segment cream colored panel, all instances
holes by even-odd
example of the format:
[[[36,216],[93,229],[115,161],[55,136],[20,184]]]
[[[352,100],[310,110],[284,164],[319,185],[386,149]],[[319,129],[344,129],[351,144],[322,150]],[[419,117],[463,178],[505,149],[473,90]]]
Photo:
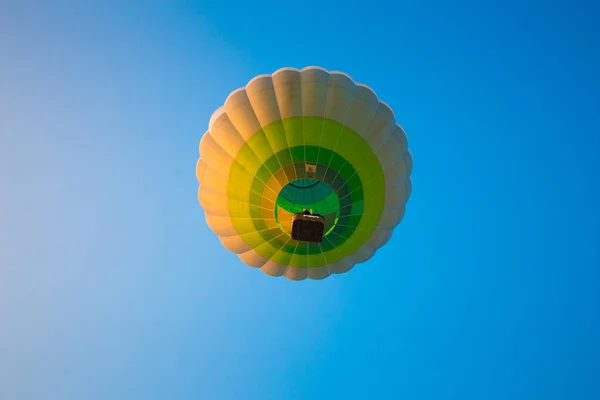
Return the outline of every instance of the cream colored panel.
[[[317,116],[321,117],[324,115],[327,97],[329,76],[328,72],[319,68],[310,67],[300,71],[301,78],[302,112],[303,116]]]
[[[405,151],[402,147],[402,145],[398,138],[396,134],[391,134],[385,143],[378,151],[376,155],[380,163],[382,170],[385,171],[394,163],[403,157]],[[395,130],[402,129],[398,126],[396,126]]]
[[[201,157],[207,165],[211,165],[216,166],[220,168],[225,168],[229,169],[233,162],[233,158],[223,149],[219,146],[210,134],[205,134],[202,138],[200,142],[200,153]]]
[[[394,163],[386,168],[384,171],[384,178],[386,183],[386,187],[395,185],[399,182],[405,181],[409,177],[410,173],[407,164],[406,159],[407,153],[405,153],[403,157],[396,159]]]
[[[346,123],[354,97],[354,93],[356,86],[352,80],[347,75],[340,73],[331,73],[329,79],[328,92],[326,100],[326,105],[324,117],[338,122],[342,125]]]
[[[403,218],[405,210],[405,206],[396,209],[394,208],[385,209],[382,213],[379,224],[378,223],[378,228],[388,230],[395,228]]]
[[[391,136],[396,124],[395,123],[395,118],[393,113],[387,104],[380,102],[375,117],[367,129],[364,138],[370,146],[373,151],[376,152],[381,148],[387,139]]]
[[[226,113],[222,113],[217,117],[215,118],[210,129],[210,134],[217,144],[229,154],[233,158],[235,158],[241,148],[246,142],[234,126]]]
[[[221,117],[225,114],[225,111],[223,106],[220,107],[214,111],[209,120],[208,129],[209,131],[212,130],[214,123]]]
[[[376,229],[371,236],[365,244],[365,246],[374,249],[378,249],[385,245],[389,241],[392,235],[393,230]]]
[[[289,266],[285,274],[285,277],[291,280],[303,280],[307,278],[307,268],[305,267],[301,268],[290,266]]]
[[[221,237],[219,238],[224,247],[230,251],[236,254],[244,253],[250,251],[251,247],[239,236],[232,236],[228,237]]]
[[[413,166],[413,162],[412,155],[408,150],[405,154],[404,158],[405,164],[407,168],[407,173],[410,174],[412,173]]]
[[[375,249],[371,248],[368,247],[363,245],[359,248],[352,254],[348,256],[349,260],[353,263],[356,264],[364,262],[373,256]]]
[[[407,201],[409,197],[409,193],[406,181],[397,182],[397,183],[390,187],[386,187],[385,200],[385,208],[399,208],[403,206]]]
[[[309,279],[318,280],[323,279],[329,276],[330,274],[326,265],[323,266],[317,267],[310,267],[306,268],[307,270],[307,276]]]
[[[285,273],[288,267],[287,266],[276,263],[271,260],[268,260],[261,268],[262,271],[267,274],[273,276],[283,276]]]
[[[269,261],[267,259],[259,254],[254,250],[250,250],[248,251],[237,255],[244,263],[248,265],[256,268],[260,268]]]
[[[274,73],[272,78],[280,115],[282,119],[293,117],[302,117],[302,105],[301,80],[300,71],[296,69],[287,68],[285,69],[281,69]]]
[[[252,80],[246,87],[247,96],[251,104],[260,125],[264,127],[272,123],[281,119],[278,105],[271,76],[267,75]]]
[[[349,271],[350,270],[354,267],[354,263],[351,262],[348,258],[349,257],[345,257],[345,258],[339,261],[334,263],[328,264],[329,271],[332,273],[338,274],[342,274]]]
[[[216,170],[211,167],[203,169],[203,176],[201,182],[202,185],[211,191],[216,193],[220,195],[227,196],[227,175],[224,175],[224,172]]]
[[[207,224],[211,230],[213,230],[217,236],[222,237],[236,236],[238,235],[237,231],[233,225],[230,217],[211,216],[210,214],[205,214],[205,217]]]
[[[196,177],[201,186],[202,184],[207,166],[201,158],[199,158],[196,165]]]
[[[403,128],[398,124],[396,124],[396,129],[394,129],[393,135],[397,138],[401,145],[402,151],[403,154],[408,148],[408,143],[406,134]]]
[[[207,214],[218,216],[229,216],[228,203],[229,201],[226,197],[213,193],[203,186],[198,189],[198,200]]]
[[[224,107],[227,114],[233,125],[244,139],[247,141],[254,133],[258,132],[261,128],[245,90],[243,89],[239,89],[234,92],[226,99]]]
[[[353,102],[351,106],[347,120],[345,125],[354,131],[362,137],[366,135],[367,131],[367,127],[371,124],[377,112],[379,106],[379,102],[374,92],[368,87],[364,85],[358,84],[355,89]]]

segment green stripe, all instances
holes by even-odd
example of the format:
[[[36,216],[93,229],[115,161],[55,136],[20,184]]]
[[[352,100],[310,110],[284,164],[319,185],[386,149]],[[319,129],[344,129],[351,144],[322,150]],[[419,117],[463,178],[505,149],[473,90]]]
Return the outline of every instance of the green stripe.
[[[236,163],[246,168],[232,168],[229,178],[228,191],[230,198],[242,198],[250,204],[249,210],[241,210],[236,202],[230,202],[229,206],[232,222],[244,240],[262,256],[281,264],[299,267],[314,267],[337,261],[354,252],[367,241],[379,220],[384,205],[385,195],[383,172],[375,154],[361,136],[337,122],[319,117],[290,118],[273,123],[251,136],[235,158]],[[263,195],[272,192],[266,185],[275,175],[280,185],[284,185],[295,179],[309,177],[304,168],[307,162],[317,164],[317,172],[312,177],[326,183],[334,189],[340,202],[339,220],[321,244],[296,242],[281,232],[278,226],[274,224],[275,212],[272,203],[267,202],[267,209],[262,209]],[[248,171],[257,171],[250,183],[247,177]],[[249,226],[254,226],[256,231],[250,232]]]

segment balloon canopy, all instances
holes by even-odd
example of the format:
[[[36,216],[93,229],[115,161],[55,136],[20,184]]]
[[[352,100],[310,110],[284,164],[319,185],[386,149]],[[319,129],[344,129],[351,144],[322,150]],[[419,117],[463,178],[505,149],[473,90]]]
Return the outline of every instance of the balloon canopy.
[[[324,278],[334,273],[343,273],[372,257],[376,250],[388,242],[394,229],[402,219],[411,190],[412,158],[408,150],[405,132],[397,123],[390,107],[379,100],[369,87],[356,83],[345,74],[315,67],[301,69],[283,68],[272,74],[255,77],[246,86],[231,93],[223,105],[211,117],[208,129],[200,141],[200,157],[195,170],[199,184],[198,199],[204,209],[207,223],[227,249],[237,254],[243,262],[273,276],[283,276],[295,280]],[[318,242],[295,240],[292,236],[293,217],[305,210],[324,217],[322,240]]]

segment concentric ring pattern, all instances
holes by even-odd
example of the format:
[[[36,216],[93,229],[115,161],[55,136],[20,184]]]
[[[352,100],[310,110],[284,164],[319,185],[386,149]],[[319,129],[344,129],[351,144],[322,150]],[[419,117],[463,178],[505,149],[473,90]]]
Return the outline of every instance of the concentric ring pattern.
[[[325,278],[333,273],[344,273],[357,264],[367,260],[390,239],[393,229],[401,221],[411,189],[412,158],[408,150],[406,136],[388,105],[380,101],[369,87],[356,83],[344,73],[330,72],[318,67],[308,67],[303,69],[283,68],[270,75],[261,75],[251,80],[246,86],[231,93],[223,105],[211,117],[208,130],[200,141],[200,157],[195,171],[200,184],[198,198],[205,211],[207,223],[227,249],[237,254],[243,262],[274,276],[284,276],[293,280]],[[308,205],[326,217],[326,235],[321,243],[310,243],[293,240],[289,234],[292,215]]]

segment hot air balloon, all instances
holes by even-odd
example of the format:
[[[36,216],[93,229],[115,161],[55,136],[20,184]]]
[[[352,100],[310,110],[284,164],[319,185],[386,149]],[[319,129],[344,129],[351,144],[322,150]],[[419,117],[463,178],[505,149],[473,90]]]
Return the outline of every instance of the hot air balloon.
[[[200,139],[200,155],[195,172],[199,182],[198,199],[205,212],[206,222],[225,248],[234,253],[246,264],[273,276],[284,276],[291,280],[318,279],[347,272],[355,265],[369,260],[377,250],[388,242],[394,229],[402,220],[411,190],[412,157],[408,150],[405,132],[397,123],[390,107],[381,101],[369,87],[356,83],[346,74],[317,67],[308,67],[303,69],[283,68],[270,75],[261,75],[254,78],[244,87],[232,92],[210,119],[207,132]]]

